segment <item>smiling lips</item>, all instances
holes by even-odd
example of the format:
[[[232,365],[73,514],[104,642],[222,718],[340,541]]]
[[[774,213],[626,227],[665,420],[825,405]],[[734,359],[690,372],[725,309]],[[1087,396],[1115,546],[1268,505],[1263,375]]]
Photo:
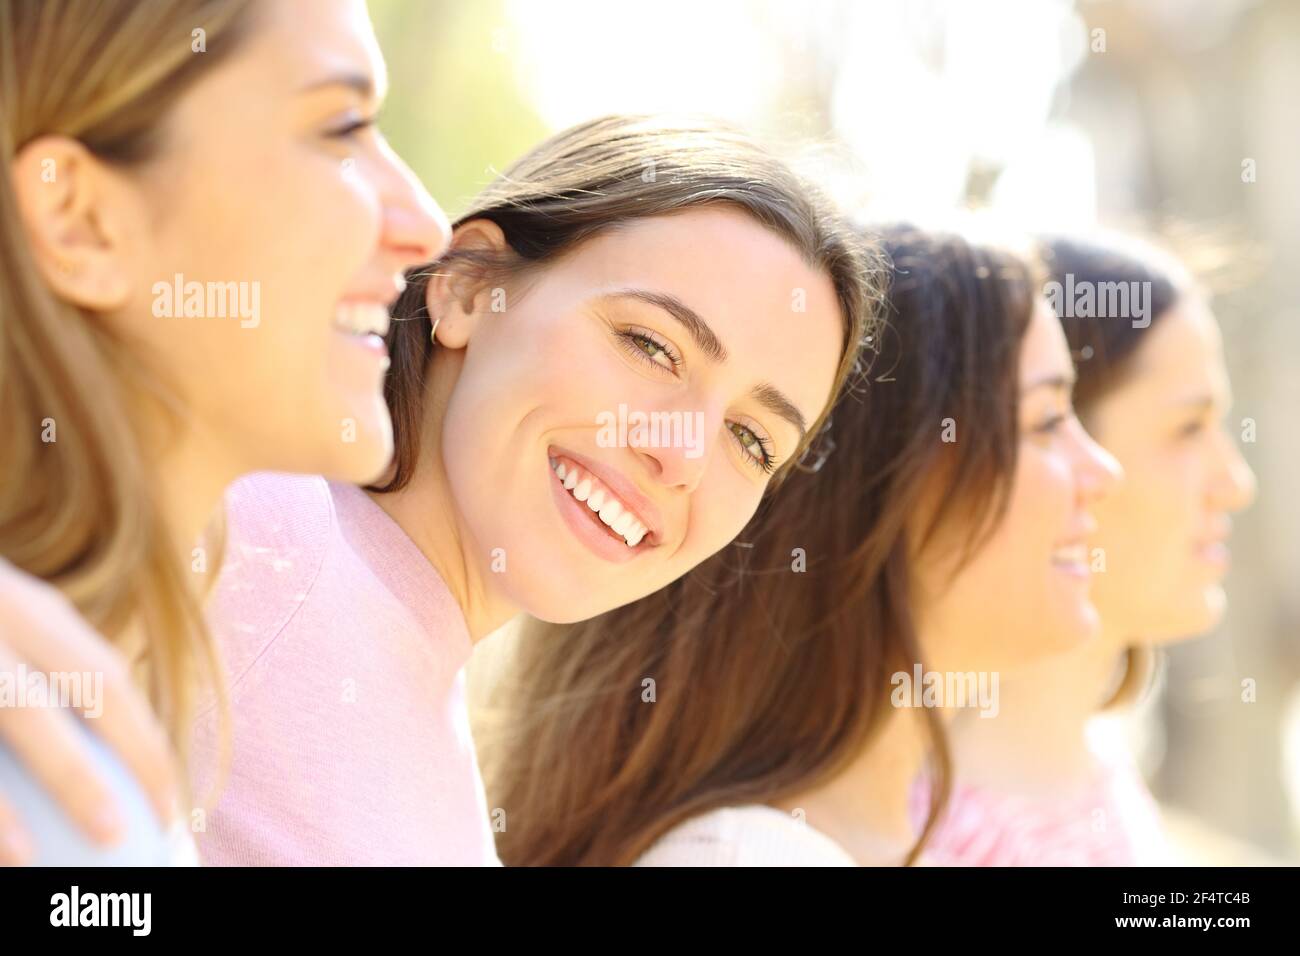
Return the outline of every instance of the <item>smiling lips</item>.
[[[619,499],[610,489],[589,472],[583,469],[571,460],[561,456],[550,458],[551,467],[568,493],[579,502],[583,503],[615,534],[622,538],[629,548],[635,548],[647,534],[647,527],[628,504]]]
[[[1051,552],[1050,559],[1052,565],[1057,569],[1081,581],[1087,581],[1090,577],[1090,570],[1088,558],[1088,548],[1086,539],[1075,539],[1075,540],[1059,545]]]
[[[390,316],[388,308],[383,303],[353,300],[342,302],[337,305],[333,324],[336,329],[356,336],[376,335],[382,338],[387,334],[390,324]]]
[[[336,306],[333,324],[338,331],[361,337],[373,335],[383,338],[389,330],[391,321],[389,307],[406,288],[406,280],[400,272],[380,281],[353,285]]]

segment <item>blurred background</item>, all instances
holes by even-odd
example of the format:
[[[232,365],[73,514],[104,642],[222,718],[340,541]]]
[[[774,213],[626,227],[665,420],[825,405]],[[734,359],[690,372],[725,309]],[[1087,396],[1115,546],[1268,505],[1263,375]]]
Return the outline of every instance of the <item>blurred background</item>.
[[[1235,520],[1229,615],[1217,632],[1168,651],[1160,689],[1134,718],[1134,739],[1175,838],[1193,863],[1300,863],[1300,506],[1297,502],[1300,327],[1300,5],[1296,0],[703,0],[663,0],[651,6],[588,0],[368,0],[390,70],[391,92],[382,122],[385,133],[453,218],[482,185],[548,133],[606,112],[684,110],[708,112],[744,124],[818,178],[846,207],[872,217],[927,221],[959,209],[990,210],[1030,230],[1065,231],[1103,225],[1155,236],[1204,271],[1215,291],[1236,401],[1230,420],[1255,419],[1257,440],[1241,446],[1260,483],[1256,505]],[[1254,702],[1242,701],[1242,681],[1254,680]]]

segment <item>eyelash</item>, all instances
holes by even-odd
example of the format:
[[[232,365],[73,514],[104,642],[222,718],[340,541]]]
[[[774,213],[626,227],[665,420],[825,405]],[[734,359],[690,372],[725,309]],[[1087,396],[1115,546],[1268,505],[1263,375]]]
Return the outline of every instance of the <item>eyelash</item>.
[[[675,372],[682,364],[682,360],[669,343],[648,331],[615,330],[615,334],[623,346],[631,355],[658,370],[670,370],[647,353],[645,345],[650,345],[660,350],[671,361],[671,370]],[[728,423],[728,429],[741,447],[743,455],[753,466],[770,475],[775,469],[777,462],[771,451],[771,442],[746,426],[735,423]],[[761,450],[761,458],[750,451],[746,440],[736,433],[735,429],[742,429]]]
[[[1056,415],[1035,427],[1035,433],[1048,434],[1055,432],[1060,425],[1064,424],[1068,416],[1064,415]]]
[[[327,132],[326,136],[333,139],[348,139],[353,138],[361,131],[374,127],[377,121],[374,116],[369,118],[354,120],[340,128]]]
[[[643,349],[642,343],[654,346],[660,350],[669,360],[673,371],[681,367],[682,360],[669,343],[660,339],[647,331],[620,330],[615,333],[628,351],[635,357],[658,369],[664,370],[668,368],[657,361]]]
[[[1198,434],[1205,428],[1205,422],[1198,420],[1186,423],[1180,430],[1179,434],[1184,437],[1192,437]]]
[[[745,458],[764,473],[770,475],[776,467],[776,461],[771,452],[771,444],[769,440],[759,435],[747,427],[736,423],[728,423],[728,428],[741,446]],[[748,448],[744,439],[734,429],[742,429],[759,446],[761,453],[761,458],[751,453]]]

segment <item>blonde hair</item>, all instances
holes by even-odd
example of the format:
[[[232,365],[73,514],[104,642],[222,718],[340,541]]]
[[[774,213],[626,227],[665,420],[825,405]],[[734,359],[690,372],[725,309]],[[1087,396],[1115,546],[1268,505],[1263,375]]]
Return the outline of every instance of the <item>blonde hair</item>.
[[[217,673],[214,648],[202,617],[193,574],[181,564],[177,541],[157,505],[158,478],[132,422],[141,401],[169,402],[162,384],[150,380],[127,346],[87,312],[56,297],[40,275],[28,245],[9,171],[22,147],[44,135],[73,137],[102,160],[127,166],[153,154],[158,124],[191,81],[231,49],[250,0],[101,0],[93,5],[60,0],[0,0],[0,153],[7,174],[0,178],[0,456],[7,478],[0,486],[0,557],[60,588],[90,623],[115,642],[137,627],[146,642],[137,665],[143,666],[152,703],[183,754],[199,675]],[[198,56],[190,45],[200,29],[209,51]]]

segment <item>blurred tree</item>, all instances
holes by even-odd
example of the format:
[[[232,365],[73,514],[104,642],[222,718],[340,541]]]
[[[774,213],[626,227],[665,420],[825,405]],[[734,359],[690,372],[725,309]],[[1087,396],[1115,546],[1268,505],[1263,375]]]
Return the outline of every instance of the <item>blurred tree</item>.
[[[390,74],[390,91],[380,124],[386,136],[453,219],[497,172],[544,138],[548,131],[521,90],[512,53],[516,40],[500,0],[370,0],[369,7]]]

